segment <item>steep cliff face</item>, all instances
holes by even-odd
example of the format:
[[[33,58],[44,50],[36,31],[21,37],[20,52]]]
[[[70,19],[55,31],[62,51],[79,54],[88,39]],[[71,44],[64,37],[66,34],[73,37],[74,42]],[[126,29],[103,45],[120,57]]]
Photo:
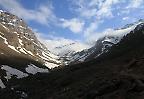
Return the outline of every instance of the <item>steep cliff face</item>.
[[[7,12],[1,11],[0,12],[0,50],[1,56],[14,57],[12,56],[19,57],[23,57],[32,59],[36,61],[40,62],[50,68],[53,68],[58,66],[62,63],[59,61],[58,62],[58,57],[50,52],[37,38],[31,28],[29,28],[23,20],[14,15]]]

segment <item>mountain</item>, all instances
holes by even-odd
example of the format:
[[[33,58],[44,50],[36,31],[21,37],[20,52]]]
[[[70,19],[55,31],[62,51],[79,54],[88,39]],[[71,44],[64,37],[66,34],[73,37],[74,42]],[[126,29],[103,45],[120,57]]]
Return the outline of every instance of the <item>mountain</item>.
[[[112,30],[106,32],[103,37],[99,38],[96,42],[94,46],[88,49],[86,49],[82,51],[77,52],[73,54],[72,53],[70,58],[67,58],[67,63],[70,64],[75,64],[81,62],[87,61],[98,57],[99,56],[103,53],[107,52],[109,48],[116,44],[120,42],[123,37],[129,33],[130,33],[130,31],[134,30],[136,26],[137,26],[142,23],[144,23],[144,20],[140,19],[139,21],[131,24],[128,24],[123,27],[118,29]]]
[[[57,46],[54,48],[52,52],[60,57],[62,57],[69,56],[75,52],[79,51],[78,50],[76,46],[78,45],[78,42],[71,42],[73,43],[64,44],[66,45]],[[81,49],[80,48],[80,50],[81,50]]]
[[[49,73],[49,70],[52,68],[57,67],[61,65],[61,63],[58,59],[58,56],[55,55],[50,52],[37,38],[31,28],[27,26],[27,25],[23,20],[16,16],[10,13],[0,10],[0,86],[1,88],[5,88],[9,86],[9,85],[6,84],[11,80],[16,79],[20,79],[34,75],[38,73]]]
[[[35,35],[35,34],[26,24],[23,20],[14,15],[7,12],[1,11],[0,14],[1,18],[0,16],[0,52],[2,57],[14,57],[29,58],[36,61],[40,62],[50,68],[56,67],[60,65],[61,62],[59,61],[57,56],[53,54],[39,41]],[[8,50],[3,50],[3,49],[7,49]]]
[[[97,58],[93,59],[80,63],[72,65],[68,65],[64,67],[58,68],[53,70],[48,74],[39,74],[27,77],[20,79],[15,79],[11,80],[7,83],[8,87],[5,88],[0,91],[0,98],[5,99],[21,99],[19,98],[26,99],[143,99],[144,97],[144,44],[143,46],[144,38],[144,23],[140,23],[129,33],[122,38],[121,39],[118,43],[111,46],[108,50],[97,57]],[[0,85],[3,86],[3,84]]]
[[[59,56],[59,61],[60,59],[62,63],[63,61],[64,65],[68,65],[67,60],[68,62],[68,58],[69,59],[74,56],[71,56],[75,53],[82,51],[84,48],[85,50],[87,46],[80,43],[76,41],[73,41],[73,42],[59,46],[56,47],[51,50],[51,53],[52,51],[55,55]]]
[[[52,54],[53,52],[49,51],[37,38],[32,30],[26,25],[24,21],[16,16],[4,11],[0,11],[0,99],[144,99],[144,44],[143,46],[144,38],[144,23],[142,19],[137,22],[132,24],[127,25],[123,28],[109,31],[104,36],[97,40],[95,45],[91,48],[80,51],[76,51],[72,52],[71,47],[75,45],[75,43],[70,44],[57,47],[55,49],[61,50],[59,56]],[[69,65],[61,66],[62,64],[61,59]],[[60,68],[48,69],[57,66]],[[45,66],[47,63],[48,68]],[[66,52],[70,51],[70,54]]]

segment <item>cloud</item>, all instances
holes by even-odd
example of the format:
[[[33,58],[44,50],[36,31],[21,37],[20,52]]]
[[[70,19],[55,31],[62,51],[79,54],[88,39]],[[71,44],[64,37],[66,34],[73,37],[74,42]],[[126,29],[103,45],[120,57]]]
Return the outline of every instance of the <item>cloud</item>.
[[[120,0],[105,0],[100,6],[99,10],[97,12],[97,17],[101,18],[99,19],[103,18],[107,18],[108,17],[109,18],[113,17],[112,8],[112,6],[118,3],[120,3]]]
[[[99,27],[103,24],[101,23],[105,23],[106,26],[108,24],[104,22],[108,20],[114,19],[118,20],[122,25],[122,21],[125,25],[124,21],[130,22],[136,18],[132,17],[135,15],[130,15],[132,11],[133,10],[129,8],[135,8],[133,9],[140,8],[141,8],[144,3],[144,0],[74,0],[72,1],[72,5],[71,7],[72,11],[76,12],[79,19],[84,20],[86,24],[84,27],[83,31],[85,39],[90,42],[93,41],[95,41],[105,33],[101,32],[97,32],[98,30],[100,31],[104,31],[99,29]],[[119,17],[121,19],[119,19],[115,17]],[[109,31],[110,32],[114,33],[115,32]],[[127,16],[124,15],[127,14]]]
[[[69,29],[74,33],[80,33],[83,29],[83,27],[85,23],[84,22],[79,20],[80,19],[74,18],[73,18],[69,20],[63,19],[59,20],[62,22],[62,27],[64,28],[68,28]]]
[[[103,0],[90,0],[92,1],[86,0],[74,0],[70,2],[72,2],[72,10],[73,10],[78,13],[78,15],[82,16],[80,17],[89,18],[94,17],[96,14],[98,9],[96,9],[98,8],[94,6],[98,6],[102,1]]]
[[[129,20],[131,18],[127,17],[124,17],[121,19],[125,20]]]
[[[129,0],[126,2],[124,2],[128,4],[127,5],[123,7],[120,9],[119,8],[120,12],[119,14],[121,15],[125,15],[125,14],[129,15],[130,13],[136,9],[138,9],[140,10],[138,11],[143,10],[144,6],[143,8],[144,2],[144,0]]]
[[[102,0],[104,1],[100,0],[90,0],[92,1],[87,4],[89,7],[86,7],[90,10],[92,10],[96,8],[97,5],[97,11],[96,9],[95,14],[92,18],[91,16],[91,20],[92,20],[89,24],[85,29],[84,31],[84,35],[88,42],[95,42],[102,34],[103,33],[98,33],[97,30],[98,27],[99,29],[99,25],[104,22],[105,18],[107,19],[115,17],[114,16],[112,11],[113,9],[113,5],[120,3],[120,1],[118,0]],[[84,12],[86,11],[81,11]]]
[[[102,23],[107,19],[110,19],[116,17],[113,15],[114,5],[124,2],[122,1],[124,0],[72,0],[74,1],[70,1],[72,2],[72,6],[71,7],[72,11],[76,12],[79,17],[79,19],[84,20],[86,24],[85,26],[84,24],[84,28],[82,32],[84,33],[84,38],[87,40],[85,41],[91,42],[95,42],[101,35],[101,33],[98,33],[97,30]]]
[[[130,10],[128,9],[123,8],[125,9],[121,10],[119,14],[121,15],[125,15],[130,13]]]
[[[131,0],[128,6],[127,5],[128,10],[130,8],[140,8],[143,4],[144,6],[144,0]]]
[[[79,12],[77,13],[81,15],[80,16],[87,18],[95,17],[96,19],[96,17],[100,18],[100,19],[104,17],[104,18],[108,18],[113,17],[112,10],[112,6],[116,4],[120,3],[124,0],[119,1],[121,0],[90,0],[92,1],[86,0],[74,0],[72,3],[77,6],[74,11]]]
[[[97,9],[93,8],[95,9],[86,9],[83,11],[81,11],[81,16],[83,16],[87,18],[90,18],[96,15]]]
[[[100,23],[104,22],[102,21],[94,21],[96,22],[91,22],[89,26],[85,29],[84,34],[85,37],[88,38],[89,38],[89,36],[95,33]]]
[[[0,4],[3,8],[16,15],[24,19],[29,21],[33,21],[37,22],[41,24],[48,25],[49,22],[56,20],[56,16],[54,14],[52,10],[53,10],[53,8],[51,4],[47,5],[41,5],[35,10],[27,9],[22,6],[19,2],[20,1],[14,0],[0,0]]]
[[[75,0],[73,1],[74,5],[78,6],[76,7],[78,8],[74,9],[80,16],[86,18],[90,18],[96,15],[97,9],[98,8],[94,7],[95,5],[93,4],[96,3],[94,4],[99,4],[95,2],[94,1],[94,3],[91,3],[93,1],[95,0],[92,0],[91,2],[87,1],[88,0]]]

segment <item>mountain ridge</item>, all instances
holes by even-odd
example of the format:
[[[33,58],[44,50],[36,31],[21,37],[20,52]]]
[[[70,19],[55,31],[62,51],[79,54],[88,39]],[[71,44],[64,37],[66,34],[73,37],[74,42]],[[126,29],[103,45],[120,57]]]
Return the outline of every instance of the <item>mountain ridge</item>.
[[[28,56],[36,61],[42,62],[44,64],[50,67],[52,69],[54,65],[57,66],[61,64],[60,61],[57,60],[58,57],[51,53],[50,52],[37,38],[32,30],[32,29],[29,28],[23,20],[14,15],[4,11],[1,11],[1,18],[0,27],[1,29],[0,33],[0,37],[2,42],[1,41],[1,46],[4,46],[9,48],[15,51],[16,52],[15,55],[18,54],[22,54],[19,56]],[[53,66],[49,66],[50,64],[53,65]],[[5,54],[4,51],[3,54]]]
[[[144,20],[140,19],[140,20],[129,25],[129,24],[124,26],[124,27],[117,29],[116,29],[112,31],[107,31],[104,36],[103,36],[97,40],[95,45],[92,47],[86,50],[84,50],[80,52],[75,53],[70,57],[72,58],[66,60],[68,60],[68,63],[73,64],[73,63],[82,62],[89,60],[93,58],[96,58],[104,52],[105,52],[109,51],[107,49],[121,41],[122,38],[126,35],[130,33],[130,31],[134,30],[136,26],[142,23],[144,23]]]

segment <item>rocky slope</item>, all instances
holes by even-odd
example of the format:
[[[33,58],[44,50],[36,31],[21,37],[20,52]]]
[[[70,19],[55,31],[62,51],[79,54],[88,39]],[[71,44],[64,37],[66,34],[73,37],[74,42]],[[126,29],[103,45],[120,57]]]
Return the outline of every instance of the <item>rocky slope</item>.
[[[103,53],[107,52],[109,48],[113,46],[114,45],[115,45],[120,42],[121,39],[131,31],[135,29],[135,27],[142,23],[144,23],[144,20],[140,19],[139,21],[131,24],[128,24],[121,28],[113,30],[114,31],[109,31],[106,33],[105,33],[103,37],[99,38],[96,42],[96,44],[92,47],[88,49],[86,49],[82,51],[71,54],[71,57],[66,58],[65,60],[66,60],[68,64],[75,64],[81,62],[87,61],[98,57],[99,56]]]
[[[19,79],[26,78],[30,76],[35,75],[38,73],[49,73],[49,69],[60,66],[61,64],[62,63],[58,60],[58,56],[55,55],[50,52],[37,38],[31,28],[29,28],[23,20],[14,15],[7,12],[3,11],[0,10],[0,88],[5,88],[9,86],[8,83],[10,81],[14,79]]]
[[[24,21],[16,16],[9,13],[8,12],[0,11],[0,54],[1,56],[12,57],[20,57],[29,58],[34,60],[40,62],[50,68],[56,67],[60,65],[60,64],[62,62],[58,61],[58,57],[51,53],[37,38],[32,30],[32,29],[29,28]],[[4,50],[5,49],[7,50]]]

